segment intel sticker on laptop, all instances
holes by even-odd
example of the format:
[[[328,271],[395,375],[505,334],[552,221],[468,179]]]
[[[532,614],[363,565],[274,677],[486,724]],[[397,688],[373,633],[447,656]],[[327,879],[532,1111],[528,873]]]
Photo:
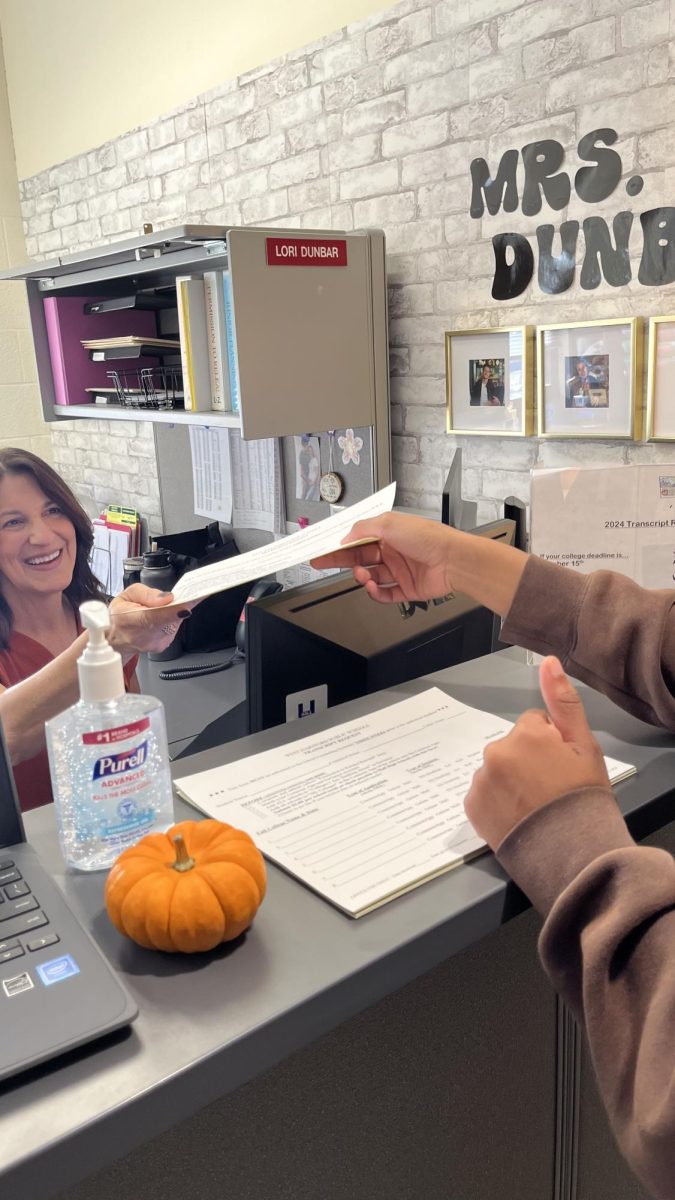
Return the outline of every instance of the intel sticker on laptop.
[[[80,969],[70,955],[65,955],[58,958],[37,966],[37,971],[44,985],[48,986],[80,973]]]

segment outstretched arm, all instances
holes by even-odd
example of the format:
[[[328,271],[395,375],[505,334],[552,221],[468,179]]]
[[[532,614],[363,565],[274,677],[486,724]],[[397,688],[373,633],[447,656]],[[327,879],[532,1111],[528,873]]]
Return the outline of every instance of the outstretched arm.
[[[507,738],[488,747],[483,768],[476,775],[466,801],[467,812],[478,831],[493,848],[504,867],[545,918],[539,951],[550,979],[585,1028],[602,1099],[622,1153],[658,1200],[674,1200],[675,1184],[675,862],[667,852],[634,844],[608,785],[601,753],[588,727],[579,696],[554,659],[547,659],[541,667],[541,684],[550,719],[543,713],[525,713]]]
[[[86,645],[88,635],[84,632],[67,649],[30,677],[10,687],[0,687],[0,716],[7,741],[11,761],[15,765],[37,754],[45,745],[44,723],[77,701],[79,692],[76,664]],[[126,661],[139,651],[161,650],[171,642],[183,619],[174,610],[170,616],[162,611],[173,600],[170,593],[165,594],[140,584],[134,584],[114,599],[110,606],[112,625],[110,641]]]

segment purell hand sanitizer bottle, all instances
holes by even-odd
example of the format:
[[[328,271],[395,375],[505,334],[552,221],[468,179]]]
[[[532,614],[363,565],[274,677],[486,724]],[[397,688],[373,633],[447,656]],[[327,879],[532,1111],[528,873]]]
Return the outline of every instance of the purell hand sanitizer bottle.
[[[89,634],[89,642],[77,663],[81,698],[76,704],[46,723],[47,745],[60,844],[67,865],[83,870],[108,869],[121,851],[151,831],[164,830],[173,823],[173,807],[164,711],[159,699],[136,694],[126,694],[121,657],[106,640],[111,621],[106,605],[100,601],[87,601],[80,606],[81,625]]]

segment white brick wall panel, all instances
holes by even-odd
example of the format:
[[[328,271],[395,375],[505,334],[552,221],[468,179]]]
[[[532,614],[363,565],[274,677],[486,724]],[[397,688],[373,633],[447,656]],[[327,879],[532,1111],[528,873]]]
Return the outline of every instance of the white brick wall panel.
[[[321,229],[333,229],[338,227],[334,221],[331,206],[326,206],[304,211],[300,219],[302,228],[306,230]],[[292,209],[298,207],[294,202],[294,194],[296,189],[291,188],[289,191],[289,203]],[[311,189],[314,185],[309,185]]]
[[[175,117],[174,124],[177,141],[184,142],[188,141],[192,135],[205,132],[206,124],[205,110],[203,104],[199,104],[198,106],[188,109]]]
[[[100,175],[99,175],[80,180],[77,180],[72,183],[63,185],[59,188],[59,202],[63,204],[76,203],[83,200],[87,200],[99,193],[98,182]],[[126,172],[120,182],[121,183],[126,183]]]
[[[270,118],[271,129],[276,132],[307,121],[322,114],[323,108],[323,103],[321,87],[317,85],[297,94],[289,96],[270,106],[268,110]]]
[[[35,213],[42,214],[50,214],[58,204],[60,196],[59,189],[53,189],[39,195],[33,203],[33,216]],[[28,213],[26,202],[22,206],[24,213]]]
[[[48,254],[61,248],[63,243],[60,230],[46,232],[38,236],[38,254]]]
[[[390,284],[407,283],[415,280],[417,275],[417,258],[415,254],[394,253],[387,242],[386,248],[387,262],[387,278]]]
[[[317,151],[311,151],[303,154],[287,158],[272,165],[269,170],[270,187],[274,189],[300,183],[309,180],[316,179],[320,173],[320,159]]]
[[[175,123],[173,118],[166,120],[162,120],[150,126],[148,130],[149,146],[150,150],[154,151],[175,143],[176,137]]]
[[[93,179],[83,181],[82,190],[72,195],[73,200],[86,199],[91,195],[118,189],[126,184],[128,180],[126,165],[121,165],[99,172]],[[69,189],[63,188],[61,194],[62,200],[66,201]]]
[[[223,129],[226,149],[232,149],[250,142],[268,137],[270,130],[270,120],[266,110],[257,110],[224,125]]]
[[[595,63],[592,70],[585,68],[574,70],[550,80],[547,91],[546,108],[551,113],[577,105],[579,98],[583,97],[586,106],[595,104],[595,122],[598,114],[597,105],[601,101],[603,108],[603,126],[606,100],[614,96],[623,96],[624,111],[627,107],[625,96],[640,91],[643,79],[644,63],[642,54],[634,53]],[[619,125],[624,134],[633,130],[626,130],[626,121],[623,115]],[[589,125],[588,129],[597,128],[596,123]]]
[[[226,203],[236,202],[253,196],[265,194],[269,187],[269,174],[267,167],[244,173],[226,180],[223,186],[224,198]]]
[[[492,499],[501,504],[506,496],[514,495],[519,499],[526,502],[529,500],[530,483],[530,472],[518,472],[511,470],[483,470],[481,481],[482,494],[487,500]]]
[[[111,142],[86,155],[87,175],[95,174],[104,169],[108,169],[114,166],[117,162],[122,161],[117,156],[115,144]]]
[[[411,346],[408,352],[409,356],[409,367],[410,375],[414,377],[430,376],[438,379],[445,378],[445,341],[444,336],[431,345],[423,345]]]
[[[186,159],[189,164],[197,162],[202,163],[208,159],[208,145],[206,131],[194,134],[187,139],[185,144],[186,150]]]
[[[200,179],[200,173],[198,163],[162,173],[163,195],[167,197],[171,197],[176,195],[185,196],[199,185]]]
[[[469,100],[469,69],[465,68],[454,68],[447,72],[424,79],[407,86],[406,91],[408,115],[412,117],[446,111],[451,120],[454,107]],[[474,129],[468,129],[467,133],[472,133]]]
[[[303,228],[303,219],[298,215],[282,215],[282,216],[265,220],[265,226],[271,229],[275,228],[294,229],[299,229]],[[256,219],[247,223],[257,223]]]
[[[404,413],[404,432],[418,437],[428,435],[438,438],[444,438],[446,430],[446,416],[445,409],[440,406],[432,407],[419,406],[399,410]]]
[[[287,131],[288,147],[291,153],[300,153],[314,148],[321,147],[340,138],[342,130],[342,122],[340,116],[336,114],[331,114],[303,124],[292,127]]]
[[[219,183],[209,186],[198,186],[188,190],[186,197],[190,210],[194,212],[200,212],[221,207],[224,199],[224,185]]]
[[[615,21],[610,17],[566,33],[534,42],[523,49],[523,66],[525,77],[538,79],[545,75],[550,77],[585,66],[594,69],[597,62],[613,54],[615,50]]]
[[[57,188],[65,184],[71,183],[83,178],[87,175],[86,159],[82,157],[77,157],[50,169],[47,173],[49,188]]]
[[[403,156],[412,152],[440,146],[447,140],[449,121],[448,113],[441,113],[417,119],[385,130],[382,135],[382,158]]]
[[[430,41],[432,36],[431,8],[425,8],[408,16],[376,27],[367,32],[365,40],[367,58],[372,61],[382,62]]]
[[[389,347],[389,368],[391,376],[399,376],[408,375],[410,368],[410,353],[408,349],[404,347]]]
[[[240,153],[237,151],[222,151],[217,155],[211,157],[208,164],[210,181],[214,182],[224,180],[229,180],[244,172],[244,168],[240,160]]]
[[[388,293],[389,313],[391,317],[397,317],[409,315],[418,315],[433,312],[433,286],[429,284],[411,284],[404,286],[389,286]]]
[[[465,179],[472,155],[468,144],[460,142],[433,149],[410,154],[402,159],[401,168],[401,182],[404,187],[418,187],[430,182],[435,182],[458,177]]]
[[[325,178],[318,178],[298,185],[289,187],[289,206],[291,211],[302,215],[304,225],[308,228],[303,218],[314,210],[322,208],[328,217],[327,221],[319,222],[317,227],[321,228],[322,224],[331,227],[330,212],[330,191],[329,180]],[[313,218],[318,221],[318,217]]]
[[[391,389],[392,397],[392,402],[401,404],[406,410],[410,407],[419,405],[432,406],[445,406],[446,401],[445,392],[445,377],[433,376],[420,377],[411,375],[395,377],[392,381]]]
[[[464,248],[454,249],[444,247],[436,250],[421,252],[418,257],[418,272],[420,280],[432,282],[447,279],[449,275],[462,276],[466,267],[466,252]]]
[[[184,166],[186,157],[185,147],[184,143],[176,143],[164,147],[153,152],[150,157],[151,170],[152,174],[156,176],[163,175],[170,171],[175,170]]]
[[[639,163],[641,169],[659,168],[675,163],[675,125],[668,125],[640,136],[637,142],[637,155]],[[641,203],[641,196],[636,199]]]
[[[51,215],[51,224],[56,228],[69,225],[77,221],[78,217],[76,205],[70,204],[60,208],[56,208]]]
[[[392,448],[392,457],[395,462],[400,463],[415,463],[419,461],[417,439],[413,437],[400,436],[394,435],[391,440]]]
[[[302,59],[279,67],[273,72],[262,77],[255,82],[255,99],[256,107],[264,107],[285,96],[304,90],[309,84],[309,72],[306,60]]]
[[[458,33],[454,39],[454,60],[457,67],[461,67],[492,55],[495,49],[489,23],[484,23]]]
[[[649,87],[664,83],[672,76],[670,57],[670,48],[668,44],[656,46],[649,50],[646,61],[645,83]]]
[[[625,447],[612,442],[594,441],[565,441],[543,440],[539,443],[538,467],[595,466],[611,465],[625,461]]]
[[[443,238],[442,222],[438,220],[427,220],[388,226],[387,232],[387,245],[391,247],[393,253],[400,252],[410,253],[418,250],[422,250],[440,245]]]
[[[465,216],[468,209],[470,198],[470,182],[467,178],[468,172],[463,177],[461,176],[443,182],[423,185],[419,187],[418,196],[419,213],[421,217],[436,216],[442,216],[449,213],[461,213],[463,221],[466,226]]]
[[[131,230],[131,218],[129,210],[122,212],[113,211],[115,212],[101,216],[101,232],[104,237],[113,237],[119,234],[126,233]]]
[[[130,160],[140,158],[148,154],[149,148],[149,138],[147,129],[139,129],[120,138],[114,143],[117,164],[123,164]]]
[[[117,205],[119,209],[129,208],[135,205],[143,204],[150,199],[150,191],[148,181],[144,179],[119,189],[116,193],[116,197]]]
[[[620,28],[620,39],[623,47],[632,48],[645,46],[668,40],[670,17],[670,7],[669,0],[654,0],[654,2],[637,6],[622,14],[619,20]]]
[[[519,46],[524,46],[531,42],[564,29],[567,22],[562,18],[560,6],[553,3],[542,3],[542,0],[522,5],[514,11],[510,11],[498,16],[496,21],[497,43],[499,51]],[[575,24],[582,24],[590,20],[595,13],[595,0],[576,0],[574,10]]]
[[[520,472],[528,471],[536,465],[538,451],[538,442],[534,439],[508,439],[475,437],[461,440],[464,446],[463,467],[492,468],[496,462],[508,462],[509,469]]]
[[[390,415],[391,430],[392,434],[398,434],[403,432],[403,417],[404,411],[401,406],[391,404]]]
[[[356,34],[350,38],[337,42],[312,56],[310,71],[312,83],[322,82],[332,79],[336,79],[359,69],[367,64],[365,38],[364,34]]]
[[[348,111],[353,105],[367,100],[381,98],[383,89],[383,66],[379,63],[335,80],[324,81],[323,87],[324,103],[326,112]]]
[[[495,54],[488,58],[473,62],[469,66],[469,100],[475,100],[501,94],[504,90],[504,81],[509,80],[509,90],[523,79],[522,50],[518,47],[499,54]]]
[[[445,478],[447,472],[444,468],[427,464],[418,464],[398,463],[394,460],[394,477],[402,489],[414,494],[422,492],[440,497]]]
[[[354,218],[357,226],[385,228],[394,223],[410,222],[416,217],[416,207],[414,191],[396,193],[382,197],[375,197],[368,200],[361,201],[354,203]]]
[[[406,104],[405,91],[401,90],[388,96],[367,100],[349,107],[345,112],[343,122],[344,133],[346,137],[352,137],[373,131],[380,131],[401,120],[406,114]]]
[[[379,161],[380,157],[380,140],[378,135],[374,133],[368,133],[357,137],[336,141],[328,147],[328,158],[331,172],[339,172],[362,166]]]
[[[263,196],[251,198],[243,201],[241,206],[242,216],[245,223],[250,224],[262,223],[275,218],[284,216],[289,213],[287,189],[283,188],[275,192],[269,192]]]
[[[418,80],[446,72],[456,65],[452,38],[433,42],[404,54],[400,55],[386,63],[384,69],[384,87],[386,91],[394,90]]]
[[[397,162],[388,162],[341,172],[339,179],[339,194],[341,199],[359,199],[364,196],[368,196],[397,191],[399,184],[399,177],[398,166]]]
[[[269,137],[239,148],[237,152],[239,165],[241,170],[248,170],[255,167],[272,164],[285,156],[286,152],[286,139],[284,133],[278,133]]]

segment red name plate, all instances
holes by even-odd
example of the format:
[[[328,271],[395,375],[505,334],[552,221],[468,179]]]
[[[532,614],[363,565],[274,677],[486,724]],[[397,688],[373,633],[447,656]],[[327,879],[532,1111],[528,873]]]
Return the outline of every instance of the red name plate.
[[[347,242],[343,239],[289,238],[268,237],[266,241],[266,256],[268,265],[340,267],[347,265]]]

